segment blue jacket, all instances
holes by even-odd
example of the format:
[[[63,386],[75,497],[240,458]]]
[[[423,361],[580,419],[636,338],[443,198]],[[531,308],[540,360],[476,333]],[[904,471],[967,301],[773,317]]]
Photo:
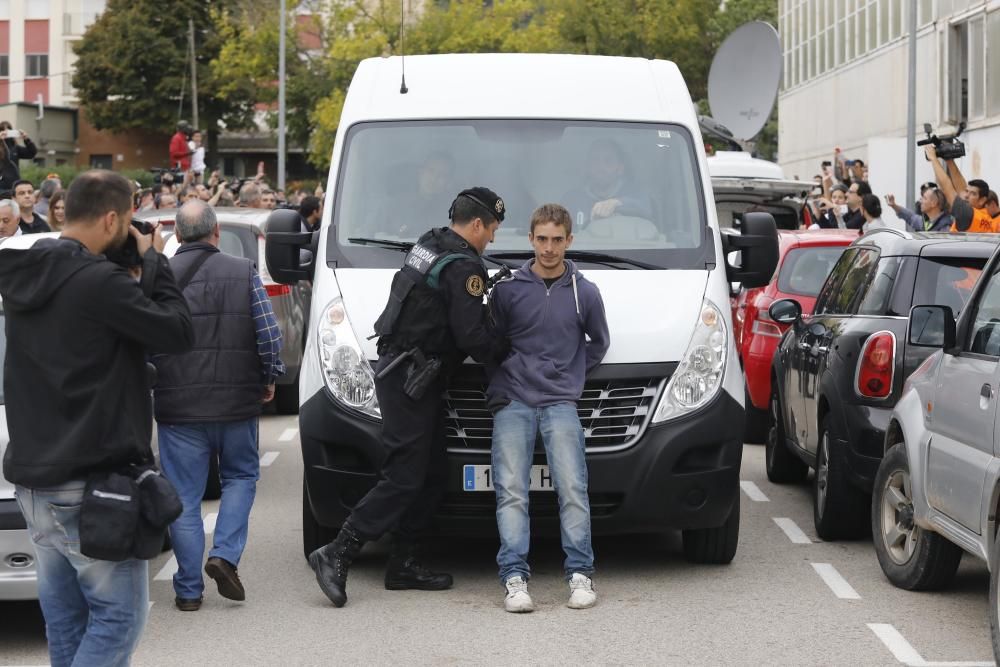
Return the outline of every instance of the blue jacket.
[[[580,274],[572,261],[566,261],[566,272],[549,288],[531,269],[533,258],[509,278],[497,284],[491,293],[491,308],[498,332],[510,340],[511,352],[492,376],[487,392],[488,404],[495,409],[515,400],[531,407],[542,407],[564,402],[577,402],[582,394],[586,375],[601,362],[611,342],[603,302],[598,288]]]

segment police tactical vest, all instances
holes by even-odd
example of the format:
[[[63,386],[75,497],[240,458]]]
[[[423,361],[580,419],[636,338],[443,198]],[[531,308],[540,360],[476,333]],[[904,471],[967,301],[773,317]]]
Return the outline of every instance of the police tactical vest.
[[[447,228],[438,228],[424,234],[408,253],[401,269],[394,275],[387,305],[375,323],[375,333],[379,338],[379,354],[388,349],[402,351],[417,347],[427,354],[436,355],[446,352],[452,347],[448,324],[447,304],[440,287],[440,275],[444,268],[455,261],[480,261],[478,255],[456,234]]]
[[[251,297],[253,265],[248,259],[225,255],[211,246],[200,248],[192,244],[189,250],[179,252],[169,262],[175,276],[182,276],[204,251],[213,253],[195,273],[183,291],[191,312],[195,336],[193,349],[183,354],[155,355],[152,360],[157,368],[157,381],[154,390],[154,406],[156,421],[165,423],[223,422],[247,419],[261,414],[262,370],[256,344],[256,331],[251,311]]]

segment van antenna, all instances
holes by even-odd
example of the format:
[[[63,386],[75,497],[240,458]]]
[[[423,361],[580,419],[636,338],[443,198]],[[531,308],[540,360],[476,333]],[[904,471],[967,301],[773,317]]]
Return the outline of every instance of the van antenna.
[[[405,0],[400,0],[401,12],[400,35],[401,66],[402,70],[402,74],[400,90],[400,94],[408,94],[408,89],[405,80],[405,8],[404,4]]]

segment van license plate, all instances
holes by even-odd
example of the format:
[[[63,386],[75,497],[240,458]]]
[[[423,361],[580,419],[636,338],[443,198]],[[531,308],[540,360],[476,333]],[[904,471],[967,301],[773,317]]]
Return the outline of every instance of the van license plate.
[[[464,465],[463,487],[464,491],[494,491],[491,466],[487,465]],[[555,491],[548,465],[533,465],[531,469],[530,484],[529,491]]]

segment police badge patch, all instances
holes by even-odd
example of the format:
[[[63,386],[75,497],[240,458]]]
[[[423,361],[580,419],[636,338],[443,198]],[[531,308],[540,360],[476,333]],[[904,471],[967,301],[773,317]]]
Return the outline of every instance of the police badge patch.
[[[466,282],[466,290],[471,296],[480,297],[484,294],[484,280],[478,275],[471,275]]]

